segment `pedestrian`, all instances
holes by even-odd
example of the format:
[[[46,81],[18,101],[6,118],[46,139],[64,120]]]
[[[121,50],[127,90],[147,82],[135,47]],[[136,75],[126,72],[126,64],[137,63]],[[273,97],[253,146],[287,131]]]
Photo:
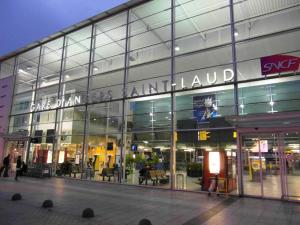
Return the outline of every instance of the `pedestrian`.
[[[17,181],[18,180],[18,176],[20,176],[22,163],[21,156],[18,156],[16,164],[16,171],[15,180]]]
[[[0,177],[1,175],[3,170],[4,170],[3,177],[8,177],[8,172],[10,160],[10,154],[8,154],[3,160],[3,165],[0,170]]]
[[[23,176],[27,174],[27,172],[28,168],[27,165],[23,160],[22,165],[21,172],[22,170],[21,175]]]

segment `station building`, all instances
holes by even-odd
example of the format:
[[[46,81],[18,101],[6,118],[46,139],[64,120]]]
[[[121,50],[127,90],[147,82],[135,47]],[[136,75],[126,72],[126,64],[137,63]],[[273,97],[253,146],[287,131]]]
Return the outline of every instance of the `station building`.
[[[28,175],[48,175],[145,186],[192,191],[216,191],[238,195],[294,200],[300,200],[300,75],[299,70],[300,58],[300,0],[152,0],[132,0],[124,4],[100,14],[1,58],[0,69],[0,159],[10,153],[13,171],[17,156],[21,155],[28,166]]]

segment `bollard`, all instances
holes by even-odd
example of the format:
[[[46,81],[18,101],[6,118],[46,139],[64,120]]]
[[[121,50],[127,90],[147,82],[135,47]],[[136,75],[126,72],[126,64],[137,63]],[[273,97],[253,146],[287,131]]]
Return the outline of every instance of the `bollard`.
[[[13,194],[13,195],[11,199],[13,201],[17,201],[22,199],[22,197],[20,193],[17,193]]]
[[[89,208],[87,208],[83,210],[82,215],[83,218],[89,218],[94,217],[94,213],[93,209]]]
[[[138,225],[152,225],[151,221],[147,219],[142,219],[141,222],[140,220]]]
[[[52,208],[53,207],[53,203],[52,200],[45,200],[42,205],[43,208]]]

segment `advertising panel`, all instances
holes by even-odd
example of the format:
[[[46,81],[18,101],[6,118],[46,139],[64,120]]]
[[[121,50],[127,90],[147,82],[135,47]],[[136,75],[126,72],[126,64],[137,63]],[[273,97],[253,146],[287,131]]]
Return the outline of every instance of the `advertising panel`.
[[[193,99],[193,115],[196,119],[198,123],[200,123],[212,118],[214,118],[218,116],[216,100],[215,95],[205,95],[201,96],[194,96]]]

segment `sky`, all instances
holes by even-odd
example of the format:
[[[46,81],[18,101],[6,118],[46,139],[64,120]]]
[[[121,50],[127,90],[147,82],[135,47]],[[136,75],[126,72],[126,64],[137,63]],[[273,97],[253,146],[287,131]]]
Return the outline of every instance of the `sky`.
[[[42,39],[74,24],[105,11],[128,1],[129,0],[0,0],[0,57],[34,42]]]

